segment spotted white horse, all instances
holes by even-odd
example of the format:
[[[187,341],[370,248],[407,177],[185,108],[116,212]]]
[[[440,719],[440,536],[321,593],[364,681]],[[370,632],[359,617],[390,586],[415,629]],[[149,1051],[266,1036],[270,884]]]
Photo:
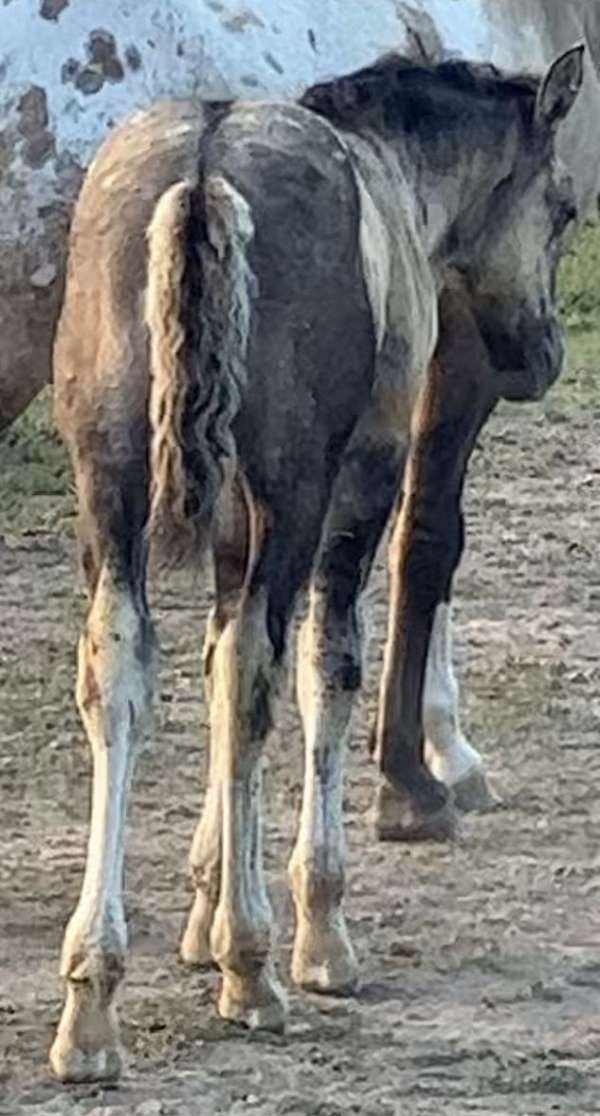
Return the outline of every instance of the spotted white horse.
[[[595,0],[363,0],[360,5],[341,0],[265,0],[209,2],[205,0],[173,0],[155,5],[139,0],[22,0],[0,6],[0,291],[0,429],[12,420],[49,379],[52,339],[62,294],[68,218],[85,169],[111,125],[131,111],[164,96],[207,97],[297,95],[307,84],[354,69],[390,48],[434,60],[445,54],[492,62],[507,71],[540,70],[558,53],[578,41],[586,42],[588,59],[582,97],[560,139],[558,150],[573,176],[582,213],[594,201],[600,180],[600,87],[595,66],[600,65],[600,8]]]

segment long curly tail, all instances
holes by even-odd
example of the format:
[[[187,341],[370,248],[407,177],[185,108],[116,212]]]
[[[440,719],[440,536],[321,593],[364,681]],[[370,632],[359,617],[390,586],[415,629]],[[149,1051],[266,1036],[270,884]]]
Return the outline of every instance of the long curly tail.
[[[148,278],[146,296],[146,320],[150,334],[150,503],[148,529],[151,547],[164,560],[177,564],[197,556],[206,544],[218,494],[227,472],[234,470],[236,453],[231,426],[238,411],[245,382],[253,278],[245,253],[254,231],[248,203],[223,176],[212,175],[198,185],[180,181],[169,188],[158,201],[148,232]]]

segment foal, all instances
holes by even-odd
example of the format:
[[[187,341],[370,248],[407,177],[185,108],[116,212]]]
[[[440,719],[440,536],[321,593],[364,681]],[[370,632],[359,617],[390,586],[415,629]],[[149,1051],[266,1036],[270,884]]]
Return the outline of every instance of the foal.
[[[295,600],[307,583],[311,598],[298,653],[298,695],[306,742],[306,777],[301,819],[289,869],[297,916],[292,975],[300,986],[327,992],[352,990],[358,974],[341,907],[343,891],[342,760],[362,671],[359,602],[382,531],[402,485],[404,494],[391,541],[392,596],[376,748],[381,777],[377,822],[382,835],[418,822],[447,825],[446,791],[424,768],[420,696],[434,611],[446,592],[462,546],[459,501],[464,459],[476,420],[461,386],[446,395],[439,364],[431,361],[438,338],[438,306],[451,320],[464,305],[499,385],[556,376],[563,348],[552,301],[559,238],[572,212],[570,185],[557,171],[553,150],[555,130],[575,100],[581,80],[581,48],[558,58],[541,82],[463,63],[418,67],[396,56],[306,93],[300,103],[164,104],[129,120],[108,139],[89,172],[73,220],[65,300],[55,350],[56,416],[72,457],[78,490],[80,554],[91,605],[80,641],[77,700],[93,753],[94,783],[88,858],[80,900],[66,931],[62,965],[68,995],[50,1061],[64,1080],[109,1079],[121,1068],[114,999],[127,951],[122,886],[126,802],[150,703],[154,642],[145,589],[148,544],[170,559],[198,559],[209,545],[215,562],[216,600],[203,653],[210,715],[209,784],[191,855],[197,893],[181,951],[187,961],[217,961],[222,973],[219,1013],[252,1026],[280,1028],[286,1004],[270,956],[271,914],[263,873],[261,839],[261,759]]]

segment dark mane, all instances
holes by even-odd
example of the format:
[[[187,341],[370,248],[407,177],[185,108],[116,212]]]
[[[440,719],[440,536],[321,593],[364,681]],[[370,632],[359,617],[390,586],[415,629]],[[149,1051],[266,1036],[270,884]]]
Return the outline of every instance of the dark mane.
[[[394,52],[381,57],[371,65],[344,76],[316,84],[308,88],[300,98],[300,104],[338,124],[349,126],[378,109],[397,123],[421,105],[430,107],[434,96],[442,94],[450,116],[458,96],[465,95],[478,97],[499,106],[517,107],[525,123],[532,120],[540,79],[524,74],[506,76],[492,65],[459,60],[449,60],[436,64],[417,63]]]

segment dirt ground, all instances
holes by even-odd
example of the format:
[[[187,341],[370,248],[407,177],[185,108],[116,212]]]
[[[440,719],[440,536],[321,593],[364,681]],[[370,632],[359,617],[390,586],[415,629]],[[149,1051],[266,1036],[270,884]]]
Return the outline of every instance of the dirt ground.
[[[505,809],[465,821],[463,842],[453,847],[398,847],[374,843],[370,822],[374,775],[366,756],[366,726],[374,707],[377,656],[385,628],[385,588],[381,563],[374,578],[375,626],[367,691],[353,736],[347,776],[348,919],[362,966],[362,989],[348,1001],[292,995],[289,1030],[284,1038],[253,1037],[228,1028],[215,1018],[216,975],[186,972],[176,960],[177,939],[191,897],[185,859],[202,797],[206,715],[201,696],[199,654],[207,596],[188,582],[171,581],[157,596],[163,656],[155,744],[140,763],[132,805],[126,890],[132,949],[121,1003],[129,1066],[119,1089],[61,1088],[47,1075],[46,1054],[62,1001],[57,969],[62,929],[77,898],[85,850],[90,766],[73,701],[74,649],[83,600],[74,590],[72,542],[62,511],[68,502],[55,494],[21,497],[0,522],[0,1090],[0,1116],[239,1116],[417,1116],[421,1114],[519,1116],[600,1113],[600,822],[599,549],[600,540],[600,378],[586,357],[543,406],[501,409],[475,455],[467,503],[468,549],[457,583],[457,649],[466,727],[485,757]],[[299,811],[302,751],[296,713],[287,701],[268,749],[266,852],[269,882],[279,926],[278,959],[284,974],[289,967],[292,915],[284,872]]]

